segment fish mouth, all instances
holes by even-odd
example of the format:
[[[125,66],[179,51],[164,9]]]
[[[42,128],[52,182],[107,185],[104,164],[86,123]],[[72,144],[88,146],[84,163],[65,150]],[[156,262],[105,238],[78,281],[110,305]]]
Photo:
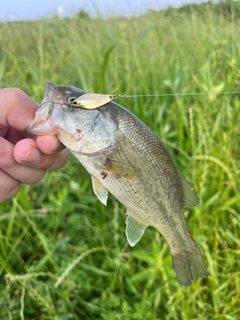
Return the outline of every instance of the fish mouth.
[[[25,130],[26,130],[26,132],[32,135],[40,135],[51,134],[52,129],[52,125],[47,119],[46,121],[46,117],[42,115],[37,115],[33,121],[29,123]]]
[[[29,124],[26,128],[25,130],[30,134],[33,135],[41,134],[45,134],[49,133],[50,124],[47,122],[45,117],[40,115],[37,117],[31,122]]]
[[[35,117],[33,121],[29,123],[29,124],[26,129],[26,131],[30,134],[34,135],[38,135],[51,134],[51,132],[52,124],[50,120],[52,113],[53,109],[60,109],[55,107],[64,104],[64,95],[62,95],[59,91],[59,87],[50,81],[48,79],[46,82],[46,87],[44,96],[41,104],[35,115]],[[53,113],[57,114],[57,110]]]
[[[32,135],[36,135],[53,134],[53,125],[55,120],[58,116],[59,112],[64,109],[68,109],[69,107],[68,99],[72,97],[76,98],[84,94],[86,92],[80,89],[70,86],[60,86],[56,85],[47,79],[46,84],[46,88],[44,96],[41,104],[35,115],[34,120],[27,126],[26,131]]]

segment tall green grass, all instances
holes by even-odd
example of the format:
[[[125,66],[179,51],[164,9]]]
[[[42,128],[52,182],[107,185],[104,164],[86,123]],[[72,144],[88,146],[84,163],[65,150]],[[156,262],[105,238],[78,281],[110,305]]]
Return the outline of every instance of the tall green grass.
[[[43,96],[47,78],[58,85],[73,85],[90,92],[144,95],[162,93],[214,92],[208,95],[127,98],[117,101],[143,120],[163,140],[183,175],[194,185],[201,199],[201,207],[185,211],[191,232],[201,248],[209,273],[209,278],[197,281],[189,288],[182,288],[176,281],[166,241],[153,229],[149,227],[138,245],[132,249],[128,246],[125,236],[125,210],[111,195],[106,208],[93,195],[89,176],[73,156],[62,170],[48,173],[40,183],[32,186],[22,186],[20,193],[12,200],[0,205],[0,319],[105,319],[148,319],[203,319],[240,319],[240,264],[239,167],[239,116],[240,110],[239,95],[218,95],[223,91],[239,91],[240,77],[240,5],[232,2],[225,11],[220,9],[223,4],[216,6],[209,4],[148,13],[139,17],[103,19],[92,19],[86,16],[70,19],[0,24],[0,87],[16,86],[27,92],[31,97],[40,102]]]

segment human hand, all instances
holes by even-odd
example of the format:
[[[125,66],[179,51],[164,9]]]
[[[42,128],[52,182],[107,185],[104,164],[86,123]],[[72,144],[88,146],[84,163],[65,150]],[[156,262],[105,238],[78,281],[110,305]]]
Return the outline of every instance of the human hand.
[[[0,89],[0,202],[6,201],[14,196],[19,191],[21,183],[28,184],[32,184],[41,180],[44,176],[47,170],[51,170],[60,168],[66,163],[68,152],[59,141],[56,136],[43,136],[33,137],[26,133],[25,129],[29,123],[33,120],[35,112],[38,108],[38,104],[32,100],[22,91],[16,88],[8,88],[4,89]]]

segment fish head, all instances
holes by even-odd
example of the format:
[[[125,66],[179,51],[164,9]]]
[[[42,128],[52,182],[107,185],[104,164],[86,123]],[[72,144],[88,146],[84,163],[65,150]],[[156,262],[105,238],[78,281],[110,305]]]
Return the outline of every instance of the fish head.
[[[85,93],[85,92],[77,88],[70,86],[58,86],[47,80],[45,94],[42,102],[40,106],[35,115],[34,120],[30,123],[26,129],[27,132],[34,135],[43,135],[47,134],[54,135],[65,125],[63,120],[67,110],[69,111],[72,107],[72,101],[73,101]]]
[[[86,93],[86,92],[71,86],[58,86],[47,80],[46,87],[46,91],[42,103],[37,111],[33,120],[26,129],[27,132],[33,135],[56,135],[59,139],[70,151],[86,153],[94,153],[107,147],[115,142],[115,136],[114,132],[117,128],[117,126],[109,115],[109,112],[103,112],[99,111],[99,108],[89,110],[89,109],[78,107],[74,107],[73,102],[78,98]]]

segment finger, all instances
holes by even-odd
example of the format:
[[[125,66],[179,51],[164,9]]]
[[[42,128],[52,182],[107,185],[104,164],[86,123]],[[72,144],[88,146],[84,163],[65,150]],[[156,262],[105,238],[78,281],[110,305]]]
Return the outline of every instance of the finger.
[[[1,147],[0,152],[0,168],[7,174],[14,179],[26,184],[31,184],[35,183],[39,181],[44,177],[46,170],[42,168],[34,168],[28,167],[22,164],[20,164],[15,160],[13,156],[14,152],[14,145],[13,145],[8,141],[0,137],[0,143]],[[37,163],[40,159],[35,159]],[[25,138],[24,140],[20,140],[22,141],[26,140]],[[32,159],[33,162],[35,160],[33,159]]]
[[[23,132],[17,130],[13,128],[5,128],[7,129],[0,130],[0,136],[1,136],[13,144],[15,144],[20,140],[26,137],[26,134]],[[5,130],[5,135],[4,133]]]
[[[65,148],[56,136],[45,135],[43,136],[37,136],[36,138],[36,142],[39,149],[45,154],[53,154],[62,150]]]
[[[38,104],[25,94],[22,90],[15,88],[7,88],[5,89],[1,89],[0,92],[1,96],[0,105],[1,114],[0,112],[0,129],[4,127],[12,127],[23,132],[29,123],[29,122],[33,120],[35,113],[38,108]]]
[[[53,155],[47,155],[42,153],[38,148],[36,141],[32,139],[23,139],[16,144],[13,152],[14,158],[18,163],[22,164],[31,168],[36,168],[47,170],[53,170],[58,169],[64,166],[67,160],[68,155],[68,151],[69,150],[65,149]]]
[[[17,194],[20,188],[20,182],[10,176],[6,173],[0,169],[0,202],[4,202],[4,201],[8,200]]]

